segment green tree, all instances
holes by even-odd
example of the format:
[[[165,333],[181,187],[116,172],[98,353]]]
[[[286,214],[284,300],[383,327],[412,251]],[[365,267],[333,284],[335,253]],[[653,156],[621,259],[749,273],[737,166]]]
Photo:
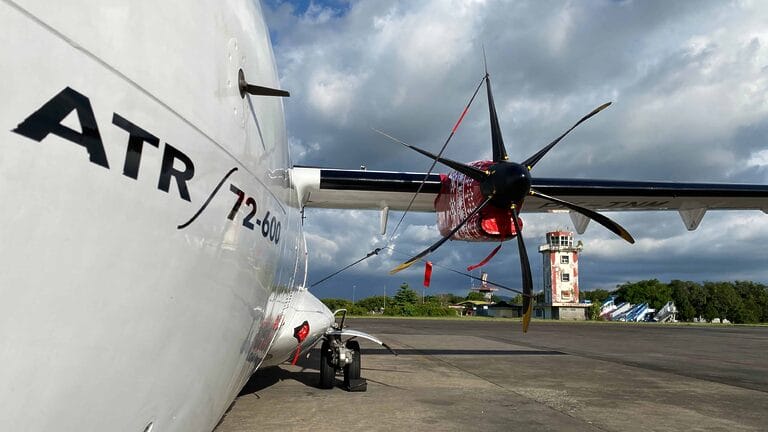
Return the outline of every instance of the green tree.
[[[408,283],[403,283],[400,287],[398,291],[395,295],[392,300],[393,305],[401,306],[410,305],[415,305],[419,300],[419,296],[414,290],[410,289]]]
[[[433,295],[425,297],[425,302],[437,302],[442,306],[446,306],[458,303],[465,300],[464,298],[451,293],[441,293],[439,294]]]
[[[320,301],[325,304],[332,312],[339,309],[349,309],[352,305],[351,301],[345,299],[333,298],[327,298]]]
[[[416,305],[411,303],[405,304],[395,304],[390,307],[389,304],[385,310],[385,315],[392,316],[416,316]]]
[[[601,302],[593,302],[590,306],[588,312],[590,321],[591,320],[598,320],[600,317],[601,306]]]
[[[356,302],[356,305],[362,308],[367,311],[378,311],[384,308],[387,303],[391,304],[392,300],[387,297],[386,301],[384,296],[374,296],[362,299]]]
[[[347,308],[348,314],[356,316],[364,316],[369,314],[369,310],[360,306],[360,305],[356,304],[352,305],[352,304]]]
[[[465,299],[462,297],[451,293],[451,294],[446,295],[448,296],[447,301],[448,299],[448,304],[455,304],[459,303]]]
[[[710,296],[705,307],[705,318],[711,320],[718,317],[720,320],[727,319],[732,322],[737,322],[737,319],[741,317],[744,306],[741,298],[737,293],[735,289],[734,284],[726,282],[706,282],[703,287],[709,292]]]
[[[740,312],[736,322],[753,323],[768,322],[768,288],[764,285],[752,282],[740,281],[735,281],[734,286],[737,293],[741,298],[743,307]]]
[[[695,283],[689,286],[689,291],[690,293],[689,300],[695,311],[695,317],[705,317],[705,309],[710,297],[711,296],[709,292],[702,284]]]
[[[468,293],[468,294],[465,298],[465,300],[480,301],[484,301],[485,297],[483,293],[473,291]]]
[[[412,313],[416,316],[452,316],[456,315],[456,312],[450,308],[441,306],[437,303],[426,303],[416,305]]]
[[[678,311],[678,320],[683,321],[691,321],[698,315],[692,301],[691,296],[697,289],[698,283],[688,281],[672,280],[669,285],[671,289],[672,300],[675,304]]]
[[[580,300],[589,300],[594,303],[602,304],[612,293],[604,289],[597,289],[589,291],[580,291]]]
[[[672,299],[670,286],[662,283],[655,279],[622,284],[618,288],[616,292],[619,302],[628,302],[633,304],[648,303],[650,307],[659,310],[662,306]]]

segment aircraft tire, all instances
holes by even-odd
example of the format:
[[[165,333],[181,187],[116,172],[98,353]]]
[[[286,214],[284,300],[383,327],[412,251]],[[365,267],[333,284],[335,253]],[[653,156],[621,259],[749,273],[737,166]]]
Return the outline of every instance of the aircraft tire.
[[[361,371],[361,357],[360,346],[357,341],[351,340],[346,343],[346,347],[354,352],[353,359],[352,363],[344,366],[344,383],[346,387],[349,387],[352,380],[356,380],[360,379]]]
[[[335,368],[331,363],[331,350],[329,341],[325,340],[322,344],[320,352],[320,377],[319,388],[324,389],[330,389],[334,387],[335,381],[335,376],[336,372]]]

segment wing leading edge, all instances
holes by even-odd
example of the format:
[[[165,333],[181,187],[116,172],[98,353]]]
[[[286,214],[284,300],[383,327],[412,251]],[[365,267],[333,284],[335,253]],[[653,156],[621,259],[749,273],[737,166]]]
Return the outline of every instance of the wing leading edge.
[[[707,183],[629,181],[540,178],[534,180],[533,188],[545,194],[564,199],[581,206],[597,211],[654,211],[675,210],[679,212],[687,228],[692,230],[696,228],[707,210],[760,210],[768,214],[768,185]],[[295,167],[292,171],[292,181],[299,194],[303,206],[323,208],[404,210],[425,177],[425,173],[406,173],[396,172]],[[441,174],[430,174],[412,207],[412,211],[435,212],[435,199],[441,191]],[[523,212],[548,212],[567,211],[566,207],[531,196],[525,200]],[[574,222],[578,231],[583,232],[587,222],[574,215]]]

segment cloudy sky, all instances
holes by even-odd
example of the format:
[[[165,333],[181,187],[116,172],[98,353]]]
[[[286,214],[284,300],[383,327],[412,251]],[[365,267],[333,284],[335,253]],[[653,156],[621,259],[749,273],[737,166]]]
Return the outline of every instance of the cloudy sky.
[[[437,152],[483,74],[484,45],[506,147],[512,160],[522,161],[569,127],[574,121],[607,100],[614,104],[573,132],[537,165],[534,176],[668,181],[768,183],[768,3],[756,1],[428,1],[265,1],[264,7],[283,87],[292,93],[285,105],[292,155],[296,164],[356,169],[427,171],[430,161],[379,136],[370,129],[379,128],[407,142]],[[633,233],[638,243],[630,246],[593,222],[580,238],[585,246],[580,262],[581,289],[614,288],[616,284],[648,278],[711,281],[746,279],[768,284],[768,214],[753,212],[708,212],[697,232],[688,232],[676,212],[608,214]],[[395,251],[369,260],[312,289],[320,297],[351,297],[354,285],[357,298],[394,291],[403,281],[420,290],[423,265],[390,277],[387,270],[439,239],[434,214],[408,214],[391,245]],[[310,252],[310,281],[316,281],[388,242],[378,234],[378,212],[308,210],[305,224]],[[447,157],[465,162],[491,157],[487,104],[485,96],[479,97],[445,153]],[[541,290],[541,257],[536,250],[548,230],[572,227],[568,215],[524,214],[526,240],[533,267],[535,289]],[[431,257],[436,264],[459,270],[482,259],[495,245],[449,242]],[[510,241],[487,267],[491,279],[512,287],[521,286],[517,246]],[[467,293],[471,280],[437,267],[430,292]],[[401,216],[390,214],[390,231]]]

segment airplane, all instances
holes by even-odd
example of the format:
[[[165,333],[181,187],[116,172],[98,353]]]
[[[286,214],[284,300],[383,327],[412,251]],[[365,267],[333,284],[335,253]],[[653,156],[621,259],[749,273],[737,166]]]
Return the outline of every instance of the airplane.
[[[0,12],[5,38],[2,45],[0,195],[5,208],[0,214],[0,383],[0,422],[5,430],[154,431],[211,431],[248,380],[259,369],[295,361],[320,343],[320,387],[333,387],[340,372],[351,389],[361,380],[359,338],[385,345],[380,339],[335,323],[335,315],[307,289],[307,249],[301,225],[304,207],[377,209],[436,212],[443,236],[482,241],[516,238],[523,253],[519,211],[571,210],[579,230],[591,219],[625,234],[596,210],[678,210],[689,229],[695,229],[708,209],[768,209],[768,186],[534,178],[528,174],[535,161],[511,166],[499,152],[492,161],[464,164],[428,154],[453,168],[449,175],[294,167],[290,156],[282,102],[290,94],[280,86],[267,26],[259,2],[236,0],[188,3],[147,1],[114,2],[2,0]],[[508,185],[510,169],[530,182],[523,189]],[[494,132],[494,149],[501,153],[500,132]],[[487,215],[500,216],[495,229]]]

